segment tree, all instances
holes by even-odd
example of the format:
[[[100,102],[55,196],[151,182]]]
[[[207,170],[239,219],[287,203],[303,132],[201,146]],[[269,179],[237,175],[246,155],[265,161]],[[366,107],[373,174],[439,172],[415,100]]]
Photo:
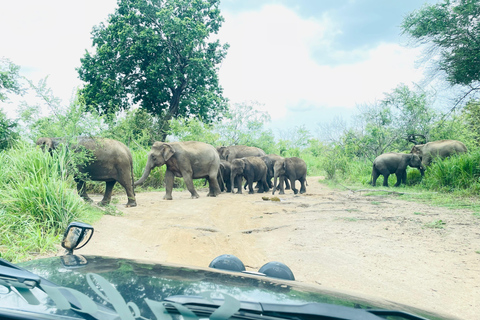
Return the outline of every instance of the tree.
[[[20,67],[14,64],[9,60],[5,58],[0,58],[0,102],[7,101],[8,97],[7,98],[7,93],[12,93],[21,95],[25,92],[21,84],[20,80],[21,78],[19,74]]]
[[[4,113],[2,109],[0,109],[0,150],[3,150],[8,148],[12,146],[13,142],[19,138],[19,135],[15,130],[18,124],[14,121],[7,118],[6,114]]]
[[[219,0],[118,0],[118,7],[114,14],[110,15],[107,24],[101,24],[92,30],[94,53],[86,52],[81,61],[81,66],[78,70],[79,78],[87,83],[81,92],[89,106],[105,114],[113,115],[116,111],[129,109],[132,104],[137,104],[151,114],[159,117],[164,125],[163,131],[165,139],[168,128],[168,120],[179,117],[197,116],[207,123],[214,121],[221,116],[226,107],[226,99],[222,96],[223,90],[219,84],[218,73],[219,65],[226,56],[228,45],[221,45],[218,40],[212,40],[212,35],[217,33],[224,19],[220,14]]]
[[[214,125],[214,130],[222,138],[217,143],[224,146],[235,145],[241,145],[254,146],[262,149],[267,153],[273,153],[272,149],[275,144],[274,139],[274,135],[270,129],[264,129],[264,124],[270,121],[270,116],[268,113],[259,111],[254,109],[254,106],[258,106],[258,101],[237,103],[229,107],[229,110],[226,114],[225,119],[219,122]]]
[[[443,2],[431,5],[425,5],[421,9],[414,11],[405,17],[401,26],[403,33],[409,35],[417,45],[426,45],[426,58],[438,57],[438,59],[428,59],[433,63],[436,70],[445,72],[448,81],[454,85],[465,85],[470,87],[465,96],[474,91],[480,89],[480,2],[476,0],[444,0]]]

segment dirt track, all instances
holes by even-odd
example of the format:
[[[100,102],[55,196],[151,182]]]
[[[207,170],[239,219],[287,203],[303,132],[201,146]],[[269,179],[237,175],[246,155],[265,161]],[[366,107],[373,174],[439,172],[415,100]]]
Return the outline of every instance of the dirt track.
[[[206,267],[216,256],[227,253],[239,257],[249,270],[257,270],[268,261],[282,261],[292,269],[297,281],[314,284],[326,288],[339,289],[351,293],[359,293],[473,320],[480,318],[480,220],[466,210],[453,210],[398,200],[398,197],[366,196],[357,192],[332,190],[318,182],[319,177],[308,177],[307,194],[296,196],[289,190],[280,196],[281,202],[265,201],[261,198],[272,194],[222,194],[215,198],[206,197],[207,189],[199,190],[200,199],[191,199],[188,192],[173,192],[173,201],[162,200],[164,192],[137,193],[137,208],[125,208],[126,196],[120,193],[118,208],[124,212],[123,216],[104,216],[95,226],[95,234],[90,244],[80,250],[79,254],[95,254],[182,264]],[[102,197],[93,197],[97,203]]]

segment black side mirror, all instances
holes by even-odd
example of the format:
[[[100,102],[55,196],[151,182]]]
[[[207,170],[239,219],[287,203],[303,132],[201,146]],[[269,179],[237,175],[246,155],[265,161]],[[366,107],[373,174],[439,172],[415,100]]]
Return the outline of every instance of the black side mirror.
[[[77,222],[73,222],[68,225],[66,230],[61,244],[63,248],[65,248],[68,252],[68,254],[73,254],[73,251],[81,248],[87,244],[93,235],[94,229],[91,225],[85,223]]]

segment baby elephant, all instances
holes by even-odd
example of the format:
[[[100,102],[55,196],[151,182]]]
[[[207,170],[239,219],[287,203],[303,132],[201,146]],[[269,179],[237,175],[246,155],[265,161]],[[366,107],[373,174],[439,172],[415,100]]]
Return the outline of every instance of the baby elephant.
[[[383,175],[384,179],[383,186],[388,187],[388,178],[390,174],[396,174],[397,180],[396,184],[393,186],[398,187],[402,182],[406,185],[406,170],[407,166],[418,168],[420,170],[422,177],[424,174],[424,168],[419,157],[413,154],[395,153],[386,153],[379,156],[375,159],[373,163],[372,176],[372,186],[376,186],[376,181],[379,175]]]
[[[259,157],[253,156],[238,159],[234,159],[231,163],[231,177],[230,181],[231,187],[231,192],[233,193],[236,186],[238,189],[237,193],[242,194],[242,176],[246,179],[249,189],[249,194],[254,194],[253,183],[257,181],[259,186],[258,193],[262,193],[268,191],[269,189],[266,179],[267,167],[263,160]]]

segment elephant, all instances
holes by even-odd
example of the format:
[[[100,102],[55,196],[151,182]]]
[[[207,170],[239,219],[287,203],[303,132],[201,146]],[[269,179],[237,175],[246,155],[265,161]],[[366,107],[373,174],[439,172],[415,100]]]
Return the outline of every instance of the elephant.
[[[126,207],[136,207],[136,202],[134,189],[133,166],[132,155],[127,146],[121,142],[113,139],[88,137],[79,137],[76,144],[70,145],[69,148],[79,153],[84,148],[92,152],[93,160],[78,166],[78,171],[82,174],[87,174],[90,179],[96,181],[105,181],[106,185],[104,197],[99,203],[101,205],[108,205],[111,201],[113,187],[117,181],[122,185],[126,192],[128,199]],[[37,140],[36,145],[41,147],[43,151],[53,152],[59,145],[65,143],[65,138],[56,138],[42,137]],[[86,179],[80,175],[74,177],[77,184],[77,190],[80,196],[88,202],[92,201],[88,196],[85,189]]]
[[[258,157],[266,155],[265,151],[259,148],[241,145],[235,145],[231,146],[221,146],[216,148],[221,160],[226,160],[231,162],[235,159],[240,158],[252,156],[258,156]]]
[[[372,186],[376,186],[376,181],[380,174],[384,176],[383,186],[388,187],[388,179],[389,175],[395,173],[397,178],[397,183],[393,186],[398,187],[402,182],[406,185],[406,170],[407,166],[417,168],[420,170],[422,177],[424,174],[424,167],[421,161],[419,156],[412,154],[398,153],[393,152],[389,153],[386,153],[379,156],[375,159],[373,163],[372,176]]]
[[[224,190],[221,191],[227,190],[225,191],[229,193],[230,193],[232,188],[231,181],[231,163],[225,160],[220,160],[220,172],[222,179],[223,177]]]
[[[257,181],[259,186],[258,193],[262,193],[268,191],[269,189],[266,179],[267,167],[263,160],[260,157],[252,156],[249,157],[234,159],[231,163],[231,192],[234,193],[234,187],[237,187],[237,193],[242,194],[242,184],[241,177],[245,177],[247,181],[249,189],[249,194],[254,194],[253,183]]]
[[[442,159],[450,156],[454,154],[466,153],[467,149],[465,145],[461,142],[456,140],[439,140],[437,141],[429,142],[425,144],[416,145],[411,148],[411,153],[419,156],[425,166],[430,165],[433,159],[438,156]]]
[[[270,188],[274,187],[271,180],[274,176],[274,166],[276,161],[278,160],[282,160],[285,158],[274,154],[269,154],[265,156],[260,157],[265,163],[267,166],[267,183]],[[290,184],[288,180],[289,179],[285,180],[285,188],[286,190],[290,189]],[[276,186],[277,190],[279,189],[279,186]]]
[[[277,185],[277,178],[279,178],[279,185],[280,189],[279,194],[284,194],[284,182],[285,178],[290,179],[291,188],[294,192],[294,194],[298,194],[299,190],[295,188],[295,181],[299,180],[301,185],[300,190],[301,195],[306,192],[306,178],[307,168],[306,164],[304,160],[297,157],[289,157],[291,158],[286,158],[275,161],[274,168],[274,186],[278,186]],[[272,193],[273,196],[275,194],[276,188],[274,187]]]
[[[165,179],[166,193],[163,199],[168,200],[172,200],[172,194],[174,177],[183,177],[186,187],[190,191],[192,199],[200,197],[199,196],[193,185],[193,179],[198,179],[207,178],[209,183],[209,188],[208,197],[215,197],[221,193],[221,191],[217,177],[219,173],[220,165],[220,158],[214,147],[206,143],[195,141],[174,142],[168,143],[156,141],[152,146],[148,156],[147,163],[142,177],[133,184],[136,186],[145,182],[152,169],[166,165]]]

